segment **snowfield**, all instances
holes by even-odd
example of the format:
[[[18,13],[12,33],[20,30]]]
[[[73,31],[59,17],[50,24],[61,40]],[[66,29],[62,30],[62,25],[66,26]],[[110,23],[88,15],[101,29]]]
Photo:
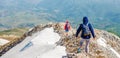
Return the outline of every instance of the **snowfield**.
[[[55,33],[53,28],[51,27],[52,28],[47,28],[34,34],[33,35],[28,37],[22,42],[16,46],[14,47],[1,57],[2,58],[62,58],[62,56],[66,55],[65,49],[66,48],[62,46],[58,46],[55,44],[58,40],[59,42],[60,37],[59,34]]]
[[[101,38],[97,39],[97,44],[99,44],[99,45],[104,47],[112,51],[117,57],[118,58],[120,58],[120,54],[117,52],[111,47],[109,46],[111,45],[108,45],[106,40],[104,38],[100,37]]]
[[[10,41],[0,38],[0,45],[3,45],[9,42]]]

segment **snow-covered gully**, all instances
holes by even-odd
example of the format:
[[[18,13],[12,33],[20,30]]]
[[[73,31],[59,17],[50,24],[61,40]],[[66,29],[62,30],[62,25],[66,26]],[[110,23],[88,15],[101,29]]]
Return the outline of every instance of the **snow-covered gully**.
[[[14,47],[1,57],[2,58],[60,58],[64,55],[66,55],[65,48],[66,47],[60,46],[56,46],[55,42],[56,44],[57,40],[58,42],[60,38],[59,34],[55,33],[53,28],[52,27],[50,28],[45,28],[45,29],[41,31],[37,31],[39,32],[33,34],[33,35],[28,37],[22,42],[16,46]]]

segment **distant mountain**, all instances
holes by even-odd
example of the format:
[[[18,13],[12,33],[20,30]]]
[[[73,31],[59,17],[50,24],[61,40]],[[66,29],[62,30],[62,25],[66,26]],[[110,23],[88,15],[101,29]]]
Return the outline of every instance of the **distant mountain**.
[[[47,23],[51,21],[54,22],[58,22],[65,21],[67,19],[71,21],[72,25],[76,26],[81,23],[82,23],[82,17],[84,16],[88,16],[90,20],[94,26],[95,27],[100,29],[104,29],[115,33],[120,34],[120,23],[120,9],[119,4],[120,6],[120,1],[118,0],[86,0],[88,1],[82,0],[50,0],[33,0],[35,1],[29,0],[2,0],[4,1],[0,1],[0,28],[6,28],[23,27],[32,27],[39,24]]]

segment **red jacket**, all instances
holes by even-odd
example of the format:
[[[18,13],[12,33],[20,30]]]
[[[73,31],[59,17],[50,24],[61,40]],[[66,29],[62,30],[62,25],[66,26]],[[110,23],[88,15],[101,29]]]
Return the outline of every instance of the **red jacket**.
[[[64,30],[70,30],[70,24],[68,23],[67,22],[64,26]]]

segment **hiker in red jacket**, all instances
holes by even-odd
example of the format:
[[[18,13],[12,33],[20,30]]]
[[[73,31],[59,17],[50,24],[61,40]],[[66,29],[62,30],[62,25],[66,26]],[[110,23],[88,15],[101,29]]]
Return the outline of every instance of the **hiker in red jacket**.
[[[64,29],[66,33],[66,36],[68,36],[68,33],[70,29],[70,24],[68,20],[67,20],[64,26]]]

